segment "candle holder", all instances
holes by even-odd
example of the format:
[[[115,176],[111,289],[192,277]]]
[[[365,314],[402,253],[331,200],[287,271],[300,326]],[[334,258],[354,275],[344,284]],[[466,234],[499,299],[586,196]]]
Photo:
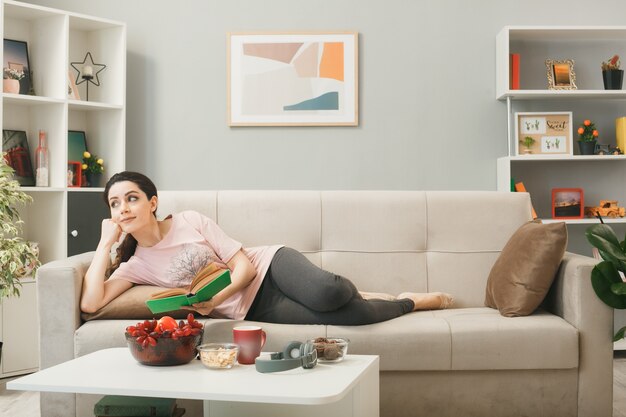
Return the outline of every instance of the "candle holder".
[[[95,63],[90,52],[87,52],[83,61],[81,62],[70,62],[71,66],[77,71],[76,84],[77,86],[86,82],[86,100],[89,101],[89,83],[93,84],[96,86],[100,86],[100,82],[98,76],[99,73],[106,69],[106,65]],[[88,59],[90,63],[86,63]],[[80,68],[76,67],[80,64]],[[97,71],[93,71],[97,68]]]

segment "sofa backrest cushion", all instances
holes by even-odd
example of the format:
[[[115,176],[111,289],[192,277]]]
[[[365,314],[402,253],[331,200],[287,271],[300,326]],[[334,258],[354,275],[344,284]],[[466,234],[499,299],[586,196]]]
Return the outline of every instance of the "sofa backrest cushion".
[[[534,222],[529,222],[520,227],[513,235],[505,246],[490,272],[486,288],[485,305],[499,310],[502,315],[507,317],[524,316],[532,314],[543,301],[553,281],[562,259],[567,245],[567,229],[565,223],[542,224]]]
[[[246,246],[284,244],[300,251],[318,266],[351,279],[360,290],[397,294],[404,291],[445,291],[454,295],[457,308],[483,306],[487,276],[504,245],[517,228],[530,219],[530,199],[527,193],[506,193],[487,191],[341,191],[232,190],[228,191],[159,191],[159,217],[186,209],[194,209],[214,219],[226,233]]]

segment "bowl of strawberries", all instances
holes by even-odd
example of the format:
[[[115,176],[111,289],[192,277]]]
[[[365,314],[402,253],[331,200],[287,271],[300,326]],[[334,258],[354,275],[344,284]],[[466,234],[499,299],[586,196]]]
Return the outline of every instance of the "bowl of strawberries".
[[[125,335],[130,352],[137,361],[144,365],[159,366],[166,366],[186,364],[196,357],[197,353],[196,349],[202,340],[203,327],[202,323],[196,320],[191,312],[185,320],[177,321],[169,316],[164,316],[158,320],[146,320],[126,328]]]

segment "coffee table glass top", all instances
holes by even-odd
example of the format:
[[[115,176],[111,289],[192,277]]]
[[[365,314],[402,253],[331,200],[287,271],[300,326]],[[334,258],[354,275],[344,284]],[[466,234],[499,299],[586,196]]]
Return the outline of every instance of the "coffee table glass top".
[[[295,404],[325,404],[337,401],[345,396],[367,370],[374,366],[378,370],[378,356],[366,355],[347,355],[345,359],[338,363],[318,364],[315,368],[308,370],[300,368],[278,373],[262,374],[256,371],[254,365],[237,365],[229,370],[212,370],[205,368],[197,359],[186,365],[166,367],[141,366],[131,355],[127,348],[112,348],[98,351],[8,382],[7,389],[52,392],[64,392],[90,394],[166,397],[226,401]]]

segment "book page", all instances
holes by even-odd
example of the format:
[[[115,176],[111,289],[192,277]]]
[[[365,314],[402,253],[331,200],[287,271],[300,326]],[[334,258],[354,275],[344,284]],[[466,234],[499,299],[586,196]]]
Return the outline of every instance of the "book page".
[[[226,270],[223,269],[217,269],[212,273],[208,275],[206,275],[197,281],[190,291],[191,293],[196,294],[201,288],[205,286],[219,276]]]
[[[211,274],[220,269],[215,262],[211,262],[198,272],[194,278],[191,282],[189,286],[189,291],[196,293],[193,290],[198,284],[201,281],[207,276]]]
[[[186,295],[188,291],[184,288],[171,288],[173,289],[169,289],[162,291],[156,292],[151,295],[150,299],[158,299],[172,296],[181,295]]]

